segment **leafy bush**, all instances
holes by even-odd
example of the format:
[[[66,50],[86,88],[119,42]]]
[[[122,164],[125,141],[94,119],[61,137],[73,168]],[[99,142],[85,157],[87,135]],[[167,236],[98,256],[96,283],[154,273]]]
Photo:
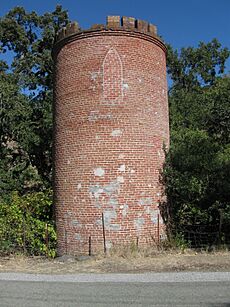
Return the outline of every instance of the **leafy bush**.
[[[45,192],[37,192],[20,196],[17,192],[13,192],[10,199],[1,203],[0,206],[0,254],[7,254],[15,252],[22,252],[31,255],[45,255],[53,257],[55,256],[56,238],[56,234],[52,220],[52,192],[49,190]]]

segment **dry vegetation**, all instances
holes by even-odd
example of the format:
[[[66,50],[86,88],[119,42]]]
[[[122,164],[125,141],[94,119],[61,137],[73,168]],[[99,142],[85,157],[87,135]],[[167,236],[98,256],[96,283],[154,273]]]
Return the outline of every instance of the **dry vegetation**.
[[[140,251],[128,248],[121,249],[114,250],[108,255],[99,255],[96,257],[83,257],[77,258],[65,257],[53,259],[49,259],[42,257],[27,257],[20,255],[0,258],[0,272],[21,272],[30,273],[53,274],[95,273],[130,273],[153,272],[180,271],[230,271],[230,252],[222,250],[223,251],[207,252],[196,252],[191,250],[179,251],[172,250],[168,251],[160,251],[155,249]]]

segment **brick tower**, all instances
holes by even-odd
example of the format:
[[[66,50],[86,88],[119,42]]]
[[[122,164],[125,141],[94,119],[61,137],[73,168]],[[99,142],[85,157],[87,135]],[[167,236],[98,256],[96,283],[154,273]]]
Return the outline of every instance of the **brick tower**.
[[[103,249],[104,243],[107,249],[113,246],[130,244],[137,241],[139,246],[150,245],[162,235],[164,228],[159,213],[158,203],[162,198],[162,188],[159,182],[159,175],[164,159],[163,144],[168,145],[169,139],[165,46],[156,34],[156,27],[146,22],[127,17],[109,16],[106,25],[94,25],[88,30],[81,31],[76,23],[70,24],[58,33],[53,53],[55,63],[54,118],[54,195],[58,240],[58,254],[87,254],[90,248],[93,254]]]

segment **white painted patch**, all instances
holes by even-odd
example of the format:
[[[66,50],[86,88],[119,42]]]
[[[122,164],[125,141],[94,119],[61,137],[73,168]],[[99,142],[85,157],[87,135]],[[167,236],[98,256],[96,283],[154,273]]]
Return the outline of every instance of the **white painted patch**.
[[[78,233],[76,233],[75,236],[75,238],[77,241],[81,241],[81,235]]]
[[[97,78],[99,73],[97,72],[90,72],[91,78],[92,81],[96,81]]]
[[[138,79],[139,83],[142,83],[142,79]]]
[[[107,210],[105,211],[104,212],[104,223],[106,228],[108,229],[112,221],[113,219],[114,221],[117,217],[117,215],[116,210]]]
[[[112,247],[112,242],[110,241],[106,241],[106,247],[107,249],[111,249]]]
[[[95,199],[99,199],[100,197],[100,193],[99,192],[95,192],[94,195]]]
[[[126,168],[127,167],[123,164],[124,165],[122,165],[117,169],[121,172],[125,172]]]
[[[89,189],[91,197],[92,196],[97,200],[99,199],[101,195],[104,191],[103,188],[102,188],[98,186],[91,186]]]
[[[153,224],[157,224],[158,220],[158,215],[159,217],[159,223],[160,221],[159,211],[158,210],[154,210],[150,213],[150,217]]]
[[[115,197],[111,197],[108,202],[108,204],[112,207],[114,208],[112,209],[116,209],[116,208],[119,204],[117,198]]]
[[[94,111],[96,110],[92,111],[90,111],[90,115],[88,117],[89,122],[90,121],[94,121],[98,119],[99,111],[98,110]]]
[[[77,188],[77,190],[80,190],[82,186],[81,183],[78,183]]]
[[[133,174],[135,173],[135,170],[131,169],[130,173],[131,171],[131,174]]]
[[[113,117],[113,115],[108,113],[109,114],[100,114],[99,111],[95,110],[97,111],[91,111],[88,117],[89,122],[90,121],[105,120],[111,120]]]
[[[102,225],[102,219],[97,219],[95,223],[97,225]]]
[[[105,172],[106,171],[102,168],[101,167],[94,169],[94,175],[100,177],[104,176]]]
[[[152,197],[141,197],[143,198],[139,199],[138,204],[142,206],[149,205],[150,205],[154,202],[153,201]]]
[[[129,85],[127,83],[123,83],[123,87],[122,85],[123,89],[128,89],[129,87]]]
[[[81,228],[81,226],[82,226],[78,220],[72,220],[72,226]]]
[[[122,130],[120,129],[116,129],[111,132],[111,136],[115,137],[123,135],[122,134]]]
[[[122,159],[126,156],[123,154],[119,154],[118,158],[121,159]]]
[[[123,207],[122,214],[123,218],[124,217],[127,215],[129,208],[129,207],[126,203]]]
[[[151,187],[151,184],[148,184],[148,187]]]
[[[118,176],[117,178],[117,182],[122,183],[124,183],[124,177],[122,176]]]
[[[67,164],[69,165],[70,164],[70,160],[67,160]]]
[[[137,231],[140,232],[142,228],[145,223],[145,219],[142,217],[138,217],[138,218],[134,220],[134,225]]]

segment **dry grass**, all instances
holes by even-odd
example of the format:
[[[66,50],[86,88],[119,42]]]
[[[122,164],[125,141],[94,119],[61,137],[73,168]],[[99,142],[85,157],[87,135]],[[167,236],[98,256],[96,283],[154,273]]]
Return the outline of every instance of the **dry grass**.
[[[224,250],[213,252],[196,252],[188,249],[183,251],[169,249],[169,250],[153,248],[139,250],[134,246],[120,247],[112,250],[106,256],[103,254],[81,261],[77,259],[67,259],[63,263],[62,259],[57,258],[52,260],[41,257],[26,257],[20,255],[0,258],[0,272],[23,272],[30,273],[53,274],[95,273],[103,273],[112,272],[116,273],[120,272],[125,273],[157,272],[170,271],[230,271],[230,252]]]

